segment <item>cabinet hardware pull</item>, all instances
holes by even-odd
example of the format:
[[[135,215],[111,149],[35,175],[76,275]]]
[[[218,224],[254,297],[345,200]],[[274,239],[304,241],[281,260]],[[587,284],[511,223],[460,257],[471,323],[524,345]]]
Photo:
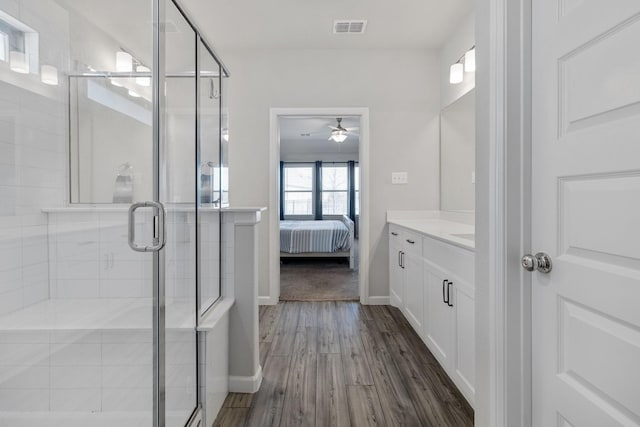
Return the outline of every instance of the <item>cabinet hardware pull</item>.
[[[451,285],[454,283],[449,281],[447,285],[447,304],[449,307],[453,307],[453,303],[451,303],[451,299],[450,290]]]
[[[415,241],[414,240],[406,239],[407,242],[411,244],[415,244]]]
[[[447,304],[448,306],[448,303],[446,295],[446,289],[447,279],[444,279],[442,285],[442,289],[443,303]]]
[[[398,233],[394,232],[392,232],[390,233],[394,236],[398,236]]]
[[[402,252],[400,251],[398,251],[398,264],[401,268],[402,266],[402,254],[401,256]]]
[[[403,252],[401,252],[401,266],[404,270],[405,267],[404,258],[405,253]]]

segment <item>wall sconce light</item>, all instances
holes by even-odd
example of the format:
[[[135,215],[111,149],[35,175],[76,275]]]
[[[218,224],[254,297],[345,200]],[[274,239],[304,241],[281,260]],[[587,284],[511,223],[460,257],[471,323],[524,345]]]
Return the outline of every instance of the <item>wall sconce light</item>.
[[[58,71],[56,67],[49,65],[42,65],[41,70],[41,81],[45,84],[50,85],[54,85],[52,86],[58,85]]]
[[[128,53],[124,51],[118,51],[116,54],[116,72],[132,72],[133,68],[133,57]]]
[[[29,73],[29,63],[26,55],[24,52],[16,51],[10,51],[10,57],[9,62],[11,70],[18,73],[25,74]]]
[[[451,84],[456,84],[461,83],[464,79],[464,72],[475,72],[476,68],[475,49],[475,44],[453,64],[450,68],[450,76],[449,80]]]
[[[464,64],[465,72],[475,72],[476,70],[475,45],[470,50],[465,53],[464,58]]]
[[[138,85],[142,86],[147,87],[151,85],[151,78],[149,77],[136,77],[135,81]],[[150,71],[151,70],[147,67],[142,65],[137,65],[136,68],[136,72],[141,73],[149,73]]]
[[[449,80],[451,84],[457,84],[462,82],[463,80],[464,68],[462,63],[460,62],[456,62],[455,64],[451,65],[450,70],[450,78]]]

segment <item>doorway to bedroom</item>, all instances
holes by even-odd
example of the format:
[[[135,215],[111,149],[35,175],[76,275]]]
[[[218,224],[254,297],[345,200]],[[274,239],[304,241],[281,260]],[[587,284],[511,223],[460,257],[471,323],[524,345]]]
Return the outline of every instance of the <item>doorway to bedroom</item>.
[[[279,117],[279,177],[280,287],[280,301],[356,301],[360,300],[359,283],[360,148],[360,116],[326,116],[291,116]]]

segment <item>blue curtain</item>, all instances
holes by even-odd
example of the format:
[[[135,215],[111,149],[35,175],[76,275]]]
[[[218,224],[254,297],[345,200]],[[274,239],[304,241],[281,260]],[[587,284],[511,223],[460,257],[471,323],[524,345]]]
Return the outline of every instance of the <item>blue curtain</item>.
[[[314,220],[323,220],[322,209],[322,161],[315,161],[315,172],[314,174],[315,178],[314,195],[315,199],[314,201],[315,213]]]
[[[356,217],[356,208],[355,185],[355,161],[349,161],[348,164],[348,211],[348,215],[351,220],[355,223]]]
[[[285,202],[284,198],[285,194],[284,187],[284,163],[282,160],[280,163],[280,174],[279,178],[280,184],[280,202],[279,206],[280,216],[280,220],[284,220],[284,208]]]

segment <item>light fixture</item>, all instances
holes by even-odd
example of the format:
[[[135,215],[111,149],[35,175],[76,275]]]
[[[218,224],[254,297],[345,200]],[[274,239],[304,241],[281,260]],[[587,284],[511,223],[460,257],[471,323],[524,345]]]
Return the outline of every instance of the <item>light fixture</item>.
[[[136,92],[132,90],[128,90],[129,97],[130,96],[134,98],[138,98],[142,96]]]
[[[347,129],[343,128],[341,125],[342,118],[337,118],[337,127],[330,127],[332,128],[331,135],[328,140],[332,140],[338,143],[340,143],[344,142],[347,138]]]
[[[118,51],[116,54],[116,72],[132,72],[133,68],[133,60],[132,56],[128,53],[124,51]]]
[[[10,59],[9,61],[11,70],[18,73],[25,74],[29,73],[29,65],[26,54],[24,52],[16,51],[10,51]]]
[[[336,135],[332,135],[332,138],[335,142],[340,143],[344,142],[347,138],[347,135],[345,134],[338,134]]]
[[[345,131],[339,130],[332,130],[330,139],[334,140],[335,142],[340,143],[344,142],[347,138],[347,135]]]
[[[449,80],[451,84],[456,84],[461,83],[464,79],[464,73],[466,72],[470,73],[476,71],[476,65],[475,44],[457,60],[450,68],[450,76]]]
[[[136,77],[135,81],[138,85],[146,87],[150,86],[151,82],[151,78],[149,77]],[[149,73],[150,71],[151,70],[147,67],[142,65],[137,65],[136,68],[136,72],[141,73]]]
[[[465,53],[464,60],[464,68],[465,72],[475,72],[476,68],[475,47],[474,45],[470,50]]]
[[[56,67],[49,65],[42,65],[41,70],[41,81],[46,84],[55,86],[58,85],[58,71]]]
[[[457,84],[462,82],[463,81],[463,77],[464,69],[463,64],[460,62],[456,62],[455,64],[451,65],[450,70],[450,80],[449,80],[451,84]]]

